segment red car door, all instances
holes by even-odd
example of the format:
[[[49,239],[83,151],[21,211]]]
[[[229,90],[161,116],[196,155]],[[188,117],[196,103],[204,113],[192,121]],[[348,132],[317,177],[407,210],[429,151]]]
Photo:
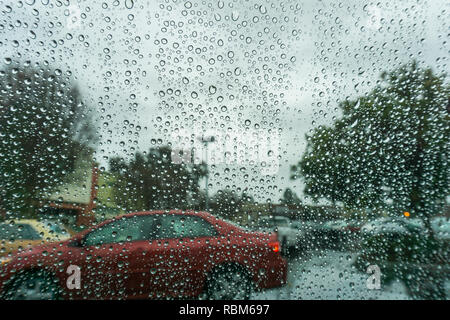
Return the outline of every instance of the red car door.
[[[142,267],[144,258],[143,254],[142,217],[128,217],[124,219],[115,220],[92,231],[85,236],[80,242],[79,246],[71,248],[70,263],[80,266],[81,270],[81,288],[75,296],[100,299],[117,299],[126,298],[135,292],[133,285]]]
[[[171,284],[168,284],[168,279],[175,274],[167,270],[164,266],[173,261],[175,255],[170,253],[170,249],[174,247],[173,241],[161,240],[161,219],[162,215],[154,215],[138,215],[135,220],[135,226],[139,226],[139,236],[127,245],[126,276],[124,280],[126,293],[128,297],[145,298],[155,298],[167,296],[168,288]]]
[[[211,224],[199,217],[186,215],[161,215],[157,234],[158,240],[152,242],[149,248],[151,253],[152,260],[153,280],[153,285],[150,289],[158,296],[170,296],[174,297],[187,296],[193,296],[199,294],[203,288],[205,276],[208,269],[208,263],[211,263],[211,259],[213,248],[210,243],[212,238],[217,237],[217,232]]]
[[[133,241],[128,250],[128,266],[126,282],[126,288],[129,297],[146,298],[157,298],[171,295],[173,283],[172,279],[183,279],[184,270],[180,269],[179,248],[177,244],[178,240],[173,235],[170,237],[166,236],[170,230],[166,223],[161,221],[165,219],[163,215],[141,215],[139,219],[141,234],[141,238],[137,241]],[[182,266],[187,267],[187,263]]]
[[[118,298],[120,293],[123,289],[120,279],[120,267],[121,263],[119,258],[122,251],[122,245],[115,243],[107,243],[97,246],[87,246],[71,247],[69,250],[70,254],[66,254],[67,258],[64,260],[66,271],[70,265],[80,267],[80,289],[67,289],[68,299],[113,299]],[[67,274],[67,279],[69,280],[70,274]]]
[[[191,296],[197,295],[202,291],[206,274],[213,262],[214,250],[217,237],[217,231],[210,223],[197,216],[171,215],[159,214],[161,215],[142,215],[115,221],[103,226],[87,235],[79,248],[73,248],[70,261],[81,266],[82,288],[76,296],[86,298],[106,299],[129,298],[147,298]]]
[[[157,298],[163,290],[164,286],[163,279],[161,279],[161,274],[157,271],[160,267],[161,263],[164,259],[160,254],[159,246],[156,241],[149,240],[145,240],[137,241],[132,244],[132,248],[128,250],[128,262],[127,278],[125,279],[127,294],[128,297],[145,298]]]

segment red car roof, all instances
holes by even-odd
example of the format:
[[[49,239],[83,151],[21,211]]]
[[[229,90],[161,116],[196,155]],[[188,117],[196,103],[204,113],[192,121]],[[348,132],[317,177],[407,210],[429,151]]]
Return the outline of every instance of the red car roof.
[[[117,217],[126,217],[138,215],[143,215],[162,214],[177,214],[192,215],[204,217],[214,217],[213,215],[209,213],[204,211],[186,210],[153,210],[149,211],[142,211],[124,214]]]

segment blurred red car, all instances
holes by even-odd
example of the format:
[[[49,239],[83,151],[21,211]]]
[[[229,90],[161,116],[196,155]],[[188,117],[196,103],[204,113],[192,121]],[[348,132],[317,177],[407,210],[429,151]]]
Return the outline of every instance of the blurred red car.
[[[0,270],[0,294],[3,299],[109,299],[191,297],[214,299],[249,299],[251,290],[265,289],[280,286],[286,282],[287,270],[287,262],[281,255],[281,249],[275,233],[251,232],[217,218],[207,212],[181,211],[152,211],[128,214],[102,223],[65,241],[38,246],[13,256],[9,261],[3,261]]]

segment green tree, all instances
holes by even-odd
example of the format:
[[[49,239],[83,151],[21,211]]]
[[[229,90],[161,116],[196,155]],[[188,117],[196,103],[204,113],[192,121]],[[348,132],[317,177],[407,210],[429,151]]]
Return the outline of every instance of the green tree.
[[[77,87],[66,74],[57,69],[53,70],[47,65],[26,63],[22,64],[10,65],[0,72],[0,211],[33,213],[37,201],[43,195],[61,182],[66,175],[74,169],[76,158],[89,146],[95,141],[95,132],[91,125],[88,109],[81,99],[80,93]]]
[[[210,202],[212,212],[217,215],[227,219],[232,219],[242,213],[241,210],[242,205],[254,203],[254,199],[245,192],[240,195],[234,190],[225,189],[225,190],[218,190],[212,198]]]
[[[293,192],[290,188],[286,188],[283,194],[283,196],[280,200],[280,203],[286,205],[298,206],[302,205],[302,201],[301,200],[294,191]]]
[[[353,101],[348,100],[341,103],[342,117],[328,127],[318,127],[307,137],[307,148],[300,162],[292,167],[293,179],[302,178],[305,182],[305,193],[316,199],[325,198],[333,202],[340,201],[349,207],[371,208],[391,207],[397,212],[409,211],[413,216],[422,218],[431,235],[430,217],[443,203],[450,190],[450,166],[448,157],[450,144],[450,116],[447,106],[450,88],[445,82],[445,75],[435,75],[430,68],[420,68],[416,61],[392,71],[383,73],[379,85],[366,95]]]
[[[199,193],[199,180],[206,174],[206,169],[203,165],[180,163],[173,162],[171,157],[172,149],[167,146],[156,148],[151,148],[148,153],[136,153],[133,159],[127,161],[120,157],[111,158],[109,162],[111,172],[116,175],[117,179],[114,187],[114,194],[115,202],[125,210],[174,209],[178,208],[183,209],[191,206],[190,199]]]

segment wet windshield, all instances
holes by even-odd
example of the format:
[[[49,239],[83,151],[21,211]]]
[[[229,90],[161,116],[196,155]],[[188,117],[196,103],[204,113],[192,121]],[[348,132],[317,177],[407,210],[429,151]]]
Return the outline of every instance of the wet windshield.
[[[0,0],[0,299],[42,298],[59,299],[245,299],[293,300],[316,299],[450,299],[449,261],[450,155],[449,5],[439,0],[366,1],[234,0]],[[52,238],[32,227],[38,225],[48,230]]]

